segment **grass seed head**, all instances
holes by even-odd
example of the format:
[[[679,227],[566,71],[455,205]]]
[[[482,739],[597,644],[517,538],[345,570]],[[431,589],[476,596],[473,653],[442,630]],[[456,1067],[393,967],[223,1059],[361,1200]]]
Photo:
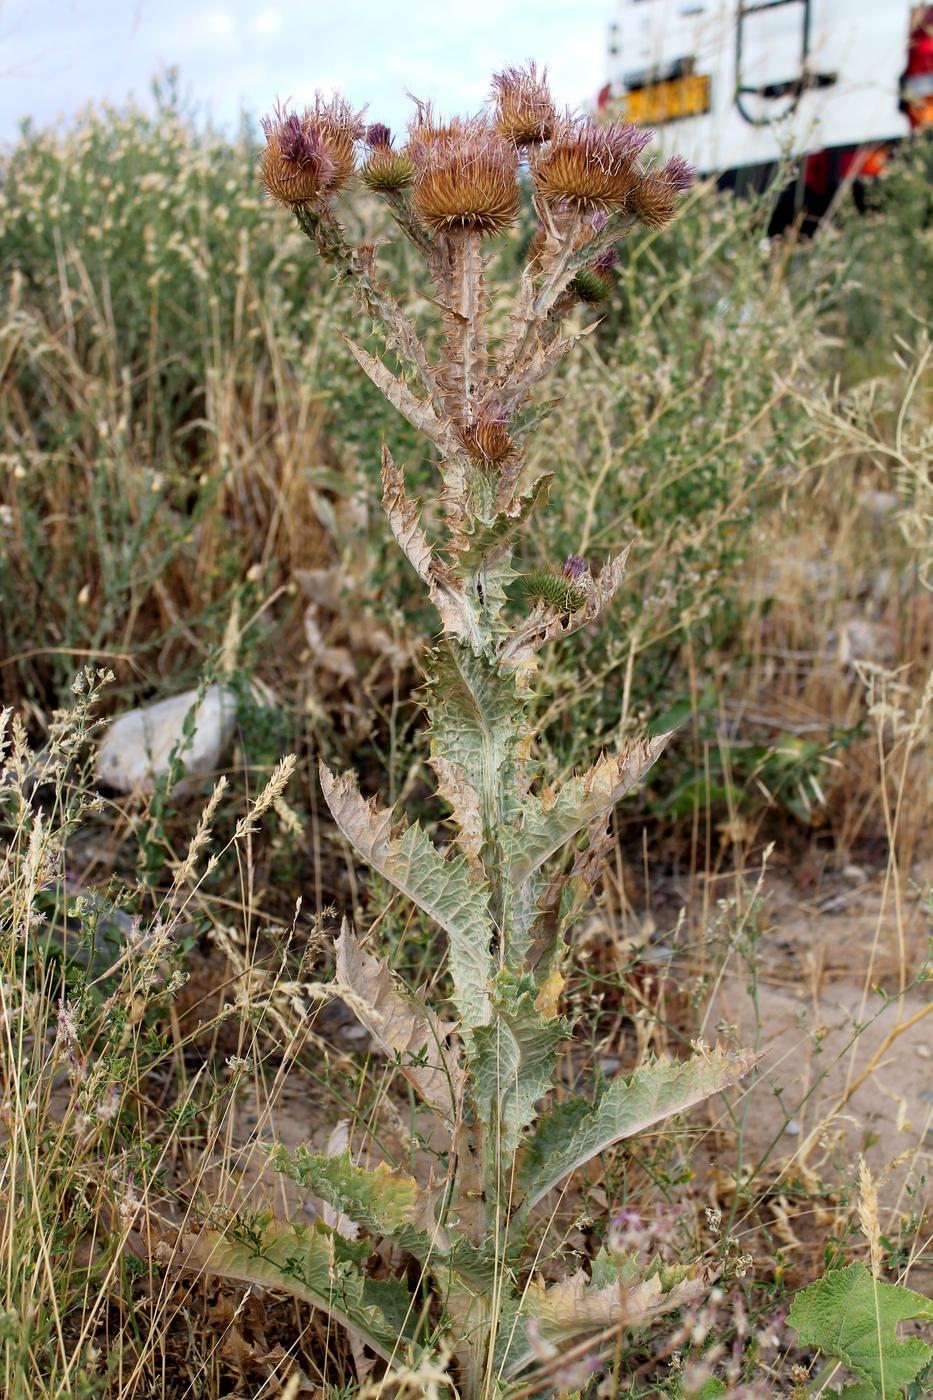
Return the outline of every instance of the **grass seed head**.
[[[534,61],[523,67],[509,67],[493,76],[492,82],[496,129],[502,137],[519,147],[534,146],[549,140],[558,115],[547,83],[547,70],[543,69],[539,75]]]
[[[549,204],[564,205],[588,212],[608,212],[625,206],[640,177],[637,157],[652,138],[652,133],[618,121],[604,127],[591,118],[563,120],[555,129],[550,142],[533,156],[531,163],[532,176],[539,195]]]
[[[445,126],[433,126],[429,109],[421,108],[418,120],[412,127],[407,152],[415,168],[413,203],[414,213],[425,226],[439,233],[466,230],[492,235],[500,233],[515,220],[518,210],[517,152],[485,119],[456,120]]]

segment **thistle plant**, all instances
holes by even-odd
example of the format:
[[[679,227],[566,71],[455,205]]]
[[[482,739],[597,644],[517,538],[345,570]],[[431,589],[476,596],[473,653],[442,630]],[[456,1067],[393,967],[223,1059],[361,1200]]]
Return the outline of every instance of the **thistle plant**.
[[[426,830],[361,795],[355,776],[320,768],[321,787],[334,821],[360,857],[446,934],[449,1005],[427,1005],[345,922],[336,944],[336,989],[421,1101],[431,1169],[419,1178],[386,1161],[362,1167],[351,1154],[273,1149],[275,1164],[326,1203],[330,1226],[270,1225],[258,1238],[204,1233],[197,1257],[210,1270],[285,1288],[325,1309],[362,1345],[395,1366],[420,1364],[426,1353],[448,1357],[451,1390],[470,1400],[532,1383],[537,1394],[567,1389],[565,1363],[592,1366],[617,1353],[620,1338],[700,1299],[713,1276],[694,1261],[675,1269],[610,1239],[587,1269],[542,1279],[536,1266],[549,1217],[573,1173],[599,1154],[728,1087],[750,1068],[752,1057],[699,1046],[687,1061],[648,1061],[589,1096],[557,1094],[557,1054],[574,1029],[560,1011],[569,933],[599,878],[613,807],[644,778],[671,735],[635,741],[561,783],[542,770],[530,717],[539,655],[602,618],[623,581],[627,551],[596,566],[575,555],[518,581],[512,551],[527,520],[546,505],[551,476],[528,477],[526,443],[543,418],[534,390],[586,331],[572,315],[608,294],[618,241],[639,223],[659,227],[672,217],[691,173],[681,160],[653,166],[642,158],[649,132],[557,112],[543,75],[532,65],[498,74],[486,111],[445,121],[419,103],[403,143],[337,99],[268,118],[259,174],[270,197],[288,210],[385,338],[385,359],[351,343],[354,359],[388,400],[428,441],[439,473],[436,499],[425,506],[407,492],[403,470],[382,447],[382,501],[391,531],[436,608],[439,629],[427,658],[425,691],[432,767],[456,836],[443,850]],[[432,355],[377,269],[377,247],[351,245],[333,202],[353,177],[381,199],[422,260],[439,321],[438,354]],[[507,317],[492,309],[487,276],[493,247],[516,222],[525,180],[538,223]],[[389,1240],[409,1262],[390,1282],[366,1274],[374,1240]]]

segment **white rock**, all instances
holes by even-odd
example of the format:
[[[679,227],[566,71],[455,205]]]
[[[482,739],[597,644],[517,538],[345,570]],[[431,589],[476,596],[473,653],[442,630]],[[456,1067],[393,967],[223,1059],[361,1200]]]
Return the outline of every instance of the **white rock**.
[[[150,792],[156,780],[167,772],[172,751],[182,738],[186,717],[198,698],[198,690],[192,689],[162,701],[136,709],[114,719],[100,743],[97,758],[97,776],[100,782],[120,792]],[[200,777],[215,771],[222,753],[232,738],[236,717],[236,704],[233,692],[227,687],[212,684],[205,692],[198,708],[193,732],[179,756],[180,776],[184,779]]]
[[[899,498],[895,493],[881,490],[867,490],[860,496],[860,502],[866,511],[877,518],[882,518],[898,508]]]
[[[896,650],[893,636],[889,627],[866,618],[852,618],[843,625],[839,638],[838,655],[840,662],[845,665],[860,661],[884,664],[895,659]]]

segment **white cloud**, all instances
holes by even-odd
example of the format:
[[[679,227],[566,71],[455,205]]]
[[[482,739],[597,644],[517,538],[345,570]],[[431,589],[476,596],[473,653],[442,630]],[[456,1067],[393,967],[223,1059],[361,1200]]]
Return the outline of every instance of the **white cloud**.
[[[249,28],[252,33],[262,36],[274,36],[280,32],[282,24],[282,13],[276,8],[272,7],[260,10],[250,22]]]
[[[228,39],[234,36],[236,25],[234,17],[225,10],[213,10],[208,13],[205,20],[205,30],[217,38]]]
[[[90,99],[120,103],[131,89],[145,96],[152,74],[177,63],[183,89],[208,105],[216,122],[235,121],[242,105],[255,114],[267,110],[277,96],[300,102],[337,85],[356,107],[369,103],[370,118],[399,129],[411,113],[406,91],[436,100],[442,111],[467,111],[485,98],[492,70],[533,57],[550,68],[556,100],[575,105],[593,98],[603,82],[606,25],[614,0],[474,0],[458,10],[425,0],[292,0],[287,13],[282,0],[125,0],[0,0],[0,42],[5,50],[0,88],[0,139],[13,137],[18,118],[30,111],[41,125],[51,121],[60,109],[68,116]]]

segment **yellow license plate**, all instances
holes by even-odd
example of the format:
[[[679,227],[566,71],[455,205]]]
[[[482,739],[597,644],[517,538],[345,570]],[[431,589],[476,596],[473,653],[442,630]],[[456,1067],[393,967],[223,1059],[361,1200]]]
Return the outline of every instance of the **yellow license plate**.
[[[641,125],[656,125],[705,113],[710,110],[710,79],[708,75],[691,74],[656,83],[626,94],[623,99],[623,109],[625,120]]]

